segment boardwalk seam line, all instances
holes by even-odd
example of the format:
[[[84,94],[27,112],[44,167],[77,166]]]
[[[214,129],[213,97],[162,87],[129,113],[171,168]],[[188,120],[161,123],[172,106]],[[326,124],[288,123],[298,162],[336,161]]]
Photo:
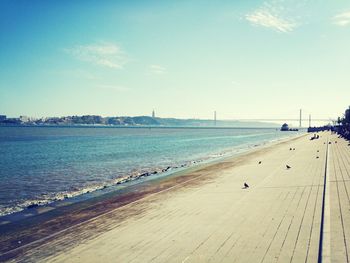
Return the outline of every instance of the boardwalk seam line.
[[[323,253],[322,255],[323,247],[323,239],[324,223],[325,205],[326,189],[327,177],[328,161],[329,147],[329,143],[327,138],[326,158],[325,162],[324,181],[323,193],[322,202],[321,222],[320,227],[320,237],[319,244],[318,259],[318,263],[322,263],[322,259]]]

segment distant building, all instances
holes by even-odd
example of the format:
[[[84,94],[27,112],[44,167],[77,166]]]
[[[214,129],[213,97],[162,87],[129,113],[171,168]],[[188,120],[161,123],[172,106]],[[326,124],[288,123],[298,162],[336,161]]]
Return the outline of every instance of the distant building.
[[[8,118],[2,122],[9,125],[17,125],[21,124],[21,122],[19,118]]]
[[[297,131],[300,129],[296,128],[289,128],[288,124],[284,123],[281,128],[281,131]]]
[[[6,115],[0,115],[0,122],[6,120],[7,116],[6,118]]]
[[[29,122],[30,118],[29,120],[29,117],[25,116],[20,116],[20,118],[19,118],[21,122],[25,123],[28,122]]]
[[[155,111],[153,109],[152,114],[152,118],[155,118]]]
[[[281,131],[289,131],[289,127],[287,123],[284,123],[281,128]]]

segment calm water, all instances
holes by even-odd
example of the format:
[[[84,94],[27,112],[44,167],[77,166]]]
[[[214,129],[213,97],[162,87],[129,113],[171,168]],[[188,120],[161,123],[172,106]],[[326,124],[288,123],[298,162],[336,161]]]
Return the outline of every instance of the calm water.
[[[243,148],[288,136],[294,135],[294,133],[279,132],[274,129],[211,129],[161,128],[136,128],[50,127],[0,127],[0,215],[19,211],[33,203],[44,203],[60,199],[65,196],[72,196],[103,187],[105,185],[115,184],[118,178],[144,172],[160,171],[167,167],[189,166],[194,161],[208,160],[219,156],[232,154]]]

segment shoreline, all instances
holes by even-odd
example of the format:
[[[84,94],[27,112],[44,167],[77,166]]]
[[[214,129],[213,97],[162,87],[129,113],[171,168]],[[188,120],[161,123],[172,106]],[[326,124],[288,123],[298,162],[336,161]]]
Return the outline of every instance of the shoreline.
[[[74,203],[48,211],[38,212],[35,216],[29,217],[24,220],[20,220],[0,225],[0,233],[3,235],[0,241],[3,245],[0,251],[0,258],[7,256],[14,256],[32,246],[36,246],[41,240],[56,234],[63,229],[76,227],[77,225],[84,224],[101,216],[105,215],[129,204],[141,200],[145,197],[165,191],[173,187],[178,187],[182,184],[190,183],[190,181],[198,181],[202,171],[213,170],[218,170],[234,166],[240,163],[241,159],[246,159],[250,156],[258,155],[274,148],[274,146],[290,142],[308,134],[302,134],[291,138],[285,138],[248,149],[234,156],[225,157],[209,163],[196,165],[183,170],[174,172],[170,175],[139,183],[120,189],[118,193],[112,191],[103,195],[82,202]],[[17,243],[20,238],[21,243]],[[31,230],[27,233],[29,227]]]
[[[0,224],[1,226],[3,221],[20,220],[23,214],[27,214],[31,212],[36,212],[32,209],[42,208],[51,210],[65,202],[72,203],[77,203],[82,202],[94,197],[119,190],[119,186],[123,187],[135,183],[141,183],[146,180],[150,180],[157,179],[157,177],[163,177],[170,176],[174,173],[180,172],[188,169],[194,166],[199,166],[203,164],[219,162],[226,158],[231,158],[243,153],[266,146],[296,137],[302,136],[304,133],[291,134],[290,136],[256,142],[242,144],[231,148],[230,150],[226,149],[220,152],[209,154],[211,155],[200,157],[202,158],[187,161],[181,164],[172,164],[171,166],[161,167],[155,167],[154,169],[146,170],[131,171],[123,176],[114,179],[110,181],[65,191],[46,195],[35,199],[27,200],[19,204],[15,207],[11,207],[5,208],[6,213],[0,214]]]
[[[0,123],[0,128],[3,127],[34,127],[43,128],[47,127],[60,128],[142,128],[147,129],[151,128],[170,129],[274,129],[272,130],[280,129],[280,127],[276,125],[277,126],[264,126],[258,127],[244,126],[238,127],[232,126],[178,126],[156,125],[114,125],[92,124],[85,124],[63,125],[55,125],[49,124],[45,125],[45,124],[41,125],[13,124],[9,125],[5,124],[5,125]]]

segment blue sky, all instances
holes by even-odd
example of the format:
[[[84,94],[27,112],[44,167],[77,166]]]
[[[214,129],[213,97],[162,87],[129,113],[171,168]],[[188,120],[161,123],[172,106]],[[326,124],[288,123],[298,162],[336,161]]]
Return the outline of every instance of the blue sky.
[[[330,1],[292,1],[288,0],[260,1],[28,1],[1,0],[0,8],[0,113],[12,116],[26,115],[35,117],[92,114],[107,116],[132,115],[150,115],[153,108],[159,117],[202,118],[212,118],[215,109],[220,119],[250,118],[286,118],[297,117],[299,108],[316,118],[337,117],[350,105],[350,2],[344,0]]]

